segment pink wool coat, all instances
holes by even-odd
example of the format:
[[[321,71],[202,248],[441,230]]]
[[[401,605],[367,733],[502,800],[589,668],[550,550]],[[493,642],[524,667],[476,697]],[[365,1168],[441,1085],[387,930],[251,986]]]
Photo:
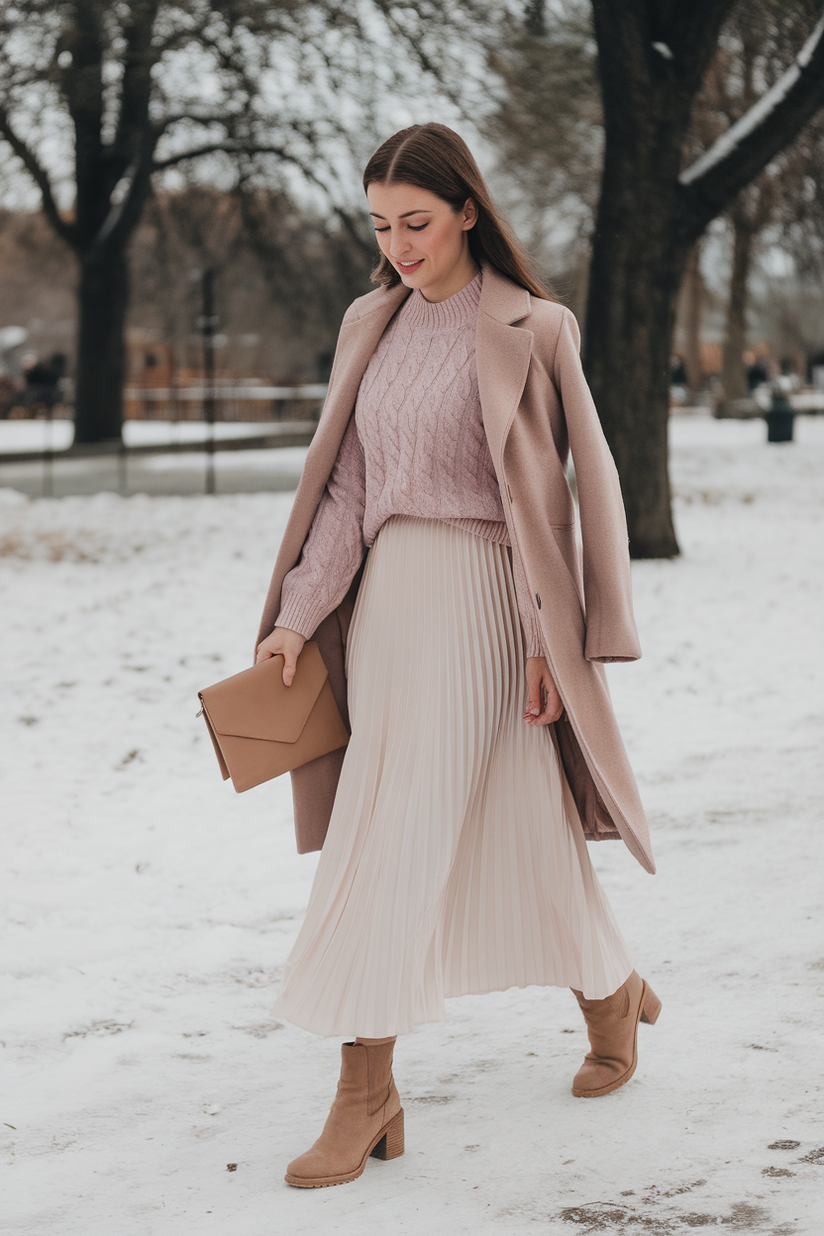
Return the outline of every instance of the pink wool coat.
[[[519,548],[537,610],[545,654],[566,713],[551,729],[589,839],[621,838],[646,871],[655,872],[645,814],[612,708],[602,662],[638,659],[640,648],[632,610],[627,529],[618,478],[579,360],[579,331],[573,314],[560,304],[536,298],[486,264],[477,321],[476,356],[482,416],[512,544]],[[283,579],[298,560],[354,408],[361,377],[387,323],[410,291],[402,285],[361,296],[347,310],[341,328],[326,401],[307,459],[273,573],[258,634],[258,642],[270,634],[279,611]],[[292,772],[298,850],[319,849],[325,836],[344,753],[340,750]],[[341,711],[347,719],[344,649],[359,576],[345,600],[315,631]],[[581,555],[576,544],[574,503],[564,473],[570,449],[575,466],[583,547]]]

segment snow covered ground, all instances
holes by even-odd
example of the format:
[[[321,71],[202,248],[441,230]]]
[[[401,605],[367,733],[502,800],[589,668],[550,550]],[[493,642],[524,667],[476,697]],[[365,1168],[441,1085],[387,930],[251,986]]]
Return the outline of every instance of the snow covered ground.
[[[824,727],[824,420],[799,419],[795,444],[768,447],[763,422],[719,422],[696,416],[673,421],[673,470],[682,558],[632,568],[645,660],[609,669],[615,700],[651,819],[660,873],[649,879],[617,843],[591,849],[637,962],[665,1004],[657,1026],[641,1027],[639,1071],[628,1087],[593,1103],[572,1098],[568,1087],[587,1045],[577,1006],[567,991],[531,989],[451,1001],[445,1023],[422,1028],[397,1046],[395,1071],[407,1112],[407,1154],[393,1163],[370,1161],[360,1182],[328,1190],[294,1191],[281,1181],[286,1162],[316,1137],[335,1088],[339,1045],[273,1022],[267,1013],[309,892],[316,858],[294,854],[288,778],[239,796],[222,783],[197,710],[196,690],[245,666],[290,493],[174,498],[97,496],[32,502],[9,490],[0,493],[0,577],[2,581],[2,946],[0,1119],[2,1215],[13,1236],[258,1236],[498,1233],[682,1233],[706,1227],[771,1236],[817,1236],[824,1228],[824,1131],[821,1064],[824,1011],[824,862],[821,849]]]

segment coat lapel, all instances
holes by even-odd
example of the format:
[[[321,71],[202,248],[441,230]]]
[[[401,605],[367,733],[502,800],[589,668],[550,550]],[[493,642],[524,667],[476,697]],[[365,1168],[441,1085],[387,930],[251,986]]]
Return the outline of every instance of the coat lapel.
[[[527,378],[534,339],[533,332],[511,324],[527,317],[531,311],[529,293],[485,263],[476,334],[476,359],[482,416],[492,458],[501,477],[503,452],[508,431],[519,405]]]

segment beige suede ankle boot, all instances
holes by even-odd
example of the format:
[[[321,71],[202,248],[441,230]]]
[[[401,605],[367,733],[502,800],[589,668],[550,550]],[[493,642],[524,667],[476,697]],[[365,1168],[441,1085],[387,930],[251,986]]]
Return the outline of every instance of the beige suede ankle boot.
[[[661,1002],[647,984],[633,971],[624,984],[610,996],[601,1000],[586,1000],[580,992],[573,990],[585,1018],[591,1048],[573,1081],[572,1092],[575,1097],[595,1097],[605,1095],[625,1084],[634,1074],[637,1063],[637,1029],[639,1020],[654,1025],[660,1012]]]
[[[377,1045],[343,1043],[341,1073],[336,1096],[322,1133],[311,1149],[288,1165],[285,1181],[291,1185],[308,1188],[330,1186],[352,1181],[361,1175],[370,1155],[387,1161],[404,1153],[404,1115],[392,1074],[393,1042]]]

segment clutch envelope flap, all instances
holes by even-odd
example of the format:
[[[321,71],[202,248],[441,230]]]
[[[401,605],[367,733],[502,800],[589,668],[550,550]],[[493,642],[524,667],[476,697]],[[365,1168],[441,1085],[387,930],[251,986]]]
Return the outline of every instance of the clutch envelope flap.
[[[282,682],[283,656],[278,654],[198,693],[213,728],[218,734],[288,743],[297,741],[328,677],[317,643],[309,640],[301,651],[292,685],[287,688]]]

